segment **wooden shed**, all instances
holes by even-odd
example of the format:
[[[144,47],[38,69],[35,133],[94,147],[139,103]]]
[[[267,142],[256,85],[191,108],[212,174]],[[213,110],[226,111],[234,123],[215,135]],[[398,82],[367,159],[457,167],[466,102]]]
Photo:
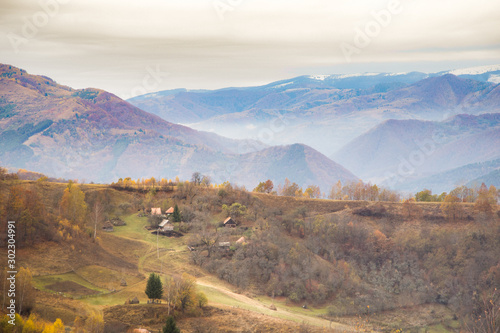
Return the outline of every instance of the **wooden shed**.
[[[164,219],[159,225],[160,232],[161,231],[172,231],[174,230],[174,226],[173,224],[169,222],[169,220]]]
[[[112,223],[109,221],[107,221],[103,224],[102,229],[102,230],[108,232],[112,232],[114,231],[114,227]]]
[[[224,227],[228,227],[235,228],[236,226],[236,222],[230,217],[229,217],[223,222],[224,226]]]

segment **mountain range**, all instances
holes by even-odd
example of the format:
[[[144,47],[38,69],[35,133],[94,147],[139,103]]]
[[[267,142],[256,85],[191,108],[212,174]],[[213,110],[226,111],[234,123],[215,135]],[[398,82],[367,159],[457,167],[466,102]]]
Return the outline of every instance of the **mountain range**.
[[[478,114],[488,112],[498,112],[500,108],[500,89],[496,82],[500,76],[500,65],[431,74],[415,72],[409,73],[399,73],[303,76],[258,87],[230,88],[211,91],[195,91],[179,90],[159,92],[136,97],[128,101],[142,109],[174,122],[184,124],[196,129],[218,133],[237,139],[250,138],[262,141],[268,145],[299,143],[307,144],[330,157],[349,142],[385,120],[394,119],[442,120],[457,114]],[[273,126],[281,129],[273,131]],[[282,126],[275,126],[276,121]]]
[[[212,91],[204,90],[191,91],[182,89],[157,92],[136,97],[129,100],[132,104],[159,116],[201,130],[221,133],[232,138],[257,140],[269,145],[299,143],[307,144],[344,166],[362,179],[410,191],[420,188],[419,181],[426,181],[421,184],[439,191],[448,191],[456,184],[464,184],[484,175],[480,169],[472,167],[466,177],[458,176],[458,170],[467,166],[494,160],[500,156],[498,124],[498,113],[500,109],[500,65],[495,65],[453,70],[436,73],[374,73],[301,76],[256,87],[227,88]],[[397,171],[401,164],[419,151],[418,143],[430,138],[436,133],[441,133],[441,141],[421,165],[412,166],[413,173],[401,177]],[[435,182],[440,178],[432,177],[443,172],[455,173],[454,179],[447,182]],[[490,176],[494,183],[500,185],[500,180]],[[396,175],[398,182],[389,181]]]
[[[358,175],[363,179],[370,180],[380,184],[389,178],[397,178],[397,187],[413,192],[424,187],[431,188],[436,191],[448,191],[458,185],[462,185],[499,167],[498,163],[494,163],[485,169],[483,163],[500,158],[500,113],[476,115],[458,115],[441,122],[416,120],[388,120],[355,139],[345,146],[334,155],[335,159]],[[468,164],[479,164],[480,168]]]
[[[496,82],[500,74],[500,66],[494,66],[457,70],[432,74],[418,73],[399,73],[303,76],[258,87],[190,91],[182,89],[147,94],[125,101],[106,91],[92,88],[77,90],[57,83],[45,76],[30,75],[25,71],[9,65],[0,65],[0,165],[16,168],[24,168],[58,177],[84,179],[88,181],[109,182],[122,177],[156,177],[189,179],[195,171],[211,176],[214,182],[230,181],[251,188],[268,178],[279,184],[286,178],[303,186],[317,184],[325,191],[339,179],[343,182],[363,180],[410,192],[427,188],[437,192],[450,190],[457,185],[472,184],[484,180],[499,186],[500,132],[500,85]]]
[[[21,69],[7,65],[0,65],[0,165],[17,168],[24,168],[58,177],[103,182],[115,181],[120,177],[156,177],[189,179],[192,173],[196,171],[209,175],[217,182],[229,180],[250,187],[268,179],[281,183],[286,176],[301,185],[312,184],[322,184],[325,188],[339,179],[343,181],[357,180],[356,176],[315,150],[304,145],[288,145],[277,147],[269,147],[255,140],[235,140],[169,122],[138,108],[108,92],[92,88],[77,90],[56,83],[48,77],[32,75]],[[287,165],[289,172],[277,169]]]

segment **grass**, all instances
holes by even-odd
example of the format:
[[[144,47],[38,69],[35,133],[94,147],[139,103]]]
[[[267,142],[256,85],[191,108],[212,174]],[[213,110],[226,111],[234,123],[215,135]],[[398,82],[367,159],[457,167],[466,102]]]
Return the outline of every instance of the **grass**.
[[[233,307],[251,311],[257,313],[259,313],[277,318],[291,321],[299,323],[306,322],[312,325],[325,327],[329,326],[329,322],[316,317],[321,311],[317,309],[316,313],[312,313],[299,307],[292,307],[278,304],[277,311],[266,308],[273,304],[272,299],[266,298],[263,303],[260,298],[255,298],[253,302],[244,302],[232,297],[229,295],[215,288],[207,286],[198,285],[199,290],[205,293],[210,303]],[[304,311],[294,311],[298,308]]]
[[[48,286],[66,281],[73,282],[84,287],[95,291],[101,293],[107,292],[108,290],[98,287],[90,283],[74,272],[69,273],[54,275],[48,275],[36,277],[33,279],[36,288],[47,292],[54,293],[54,291],[46,287]],[[81,295],[68,293],[62,293],[66,296],[74,297],[75,296],[79,296]]]
[[[424,332],[433,333],[445,333],[458,331],[460,328],[460,324],[458,320],[449,320],[442,323],[438,324],[427,327]]]
[[[136,213],[125,217],[122,219],[126,222],[126,226],[115,227],[113,234],[119,237],[128,238],[136,240],[140,240],[156,246],[157,236],[151,233],[152,232],[144,228],[148,225],[148,221],[146,217],[138,217]],[[182,238],[174,238],[159,236],[158,239],[158,244],[160,248],[174,249],[177,250],[183,248],[184,244]]]
[[[223,305],[227,306],[234,307],[272,316],[284,319],[293,320],[297,322],[301,322],[301,320],[296,320],[296,318],[269,309],[267,310],[263,308],[251,305],[240,301],[226,294],[225,294],[214,288],[205,286],[198,286],[199,290],[201,290],[208,298],[210,303]]]
[[[123,288],[120,284],[123,278],[127,283],[127,285],[132,285],[142,280],[136,276],[131,275],[119,272],[105,267],[94,265],[87,266],[76,269],[76,273],[85,279],[93,284],[102,288],[111,289],[109,288],[119,289]]]
[[[207,297],[210,303],[221,304],[229,306],[245,308],[246,304],[235,299],[223,293],[216,289],[211,287],[203,286],[198,285],[197,288],[204,293]]]
[[[289,311],[299,313],[310,316],[320,316],[328,314],[327,307],[323,307],[317,308],[308,306],[306,310],[300,305],[287,304],[286,299],[285,301],[271,298],[267,296],[259,296],[255,298],[255,299],[269,306],[273,304],[279,308],[283,308]]]
[[[182,272],[189,268],[186,262],[185,247],[182,238],[172,238],[161,236],[158,237],[158,244],[160,257],[163,264],[157,259],[157,236],[152,234],[144,227],[148,225],[148,221],[146,217],[138,217],[136,213],[123,217],[126,226],[115,227],[114,232],[109,234],[109,236],[125,239],[119,247],[126,247],[127,240],[132,240],[144,243],[146,247],[142,248],[139,253],[135,253],[138,257],[138,271],[147,277],[149,271],[160,271],[170,273],[173,271]],[[136,277],[130,275],[125,277],[128,287],[121,287],[118,292],[90,298],[84,300],[87,304],[97,306],[124,304],[124,302],[137,296],[142,303],[146,302],[147,298],[144,292],[146,284],[146,280],[142,280]],[[108,277],[116,281],[118,277],[122,275],[121,273],[110,269],[98,266],[84,268],[81,272],[86,276],[92,274],[96,275],[92,279],[101,283]]]
[[[144,292],[146,284],[145,280],[143,283],[139,283],[131,287],[124,288],[124,290],[95,297],[86,298],[82,300],[84,302],[90,305],[95,306],[111,306],[115,305],[124,304],[128,300],[137,297],[141,303],[146,303],[147,297]]]

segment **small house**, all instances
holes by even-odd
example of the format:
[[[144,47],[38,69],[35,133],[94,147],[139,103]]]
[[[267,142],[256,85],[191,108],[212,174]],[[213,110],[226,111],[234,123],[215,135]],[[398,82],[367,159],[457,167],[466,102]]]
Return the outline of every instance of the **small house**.
[[[131,300],[129,300],[129,304],[139,304],[139,299],[136,297],[135,297]]]
[[[245,241],[246,240],[244,236],[243,236],[237,240],[236,243],[239,244],[243,244]]]
[[[169,215],[174,213],[174,209],[175,208],[171,207],[164,213],[168,215]]]
[[[174,229],[173,223],[172,225],[169,221],[169,220],[164,219],[159,225],[160,232],[161,231],[173,231]]]
[[[230,242],[219,242],[219,247],[230,247]]]
[[[228,217],[223,223],[225,228],[226,227],[235,228],[236,226],[236,222],[230,217]]]
[[[108,232],[113,232],[114,230],[113,224],[109,221],[106,221],[102,227],[102,230]]]
[[[162,215],[161,210],[161,208],[151,208],[151,215]]]

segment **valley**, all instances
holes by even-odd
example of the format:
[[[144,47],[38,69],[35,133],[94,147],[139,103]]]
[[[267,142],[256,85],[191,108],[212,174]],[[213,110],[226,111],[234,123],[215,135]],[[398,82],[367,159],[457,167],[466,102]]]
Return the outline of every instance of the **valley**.
[[[228,184],[221,187],[208,187],[184,183],[165,191],[151,186],[146,192],[105,185],[71,185],[82,190],[91,215],[97,198],[104,208],[100,226],[108,219],[122,220],[125,225],[115,226],[111,233],[98,229],[97,238],[92,238],[92,223],[84,223],[83,234],[75,233],[77,220],[60,221],[58,200],[69,185],[49,182],[3,180],[0,184],[2,215],[11,219],[18,208],[11,206],[13,193],[37,193],[32,199],[45,207],[43,218],[38,217],[34,226],[46,230],[34,238],[28,234],[18,239],[20,265],[30,270],[35,290],[32,311],[51,323],[59,317],[66,326],[84,329],[91,318],[100,318],[105,332],[124,332],[133,328],[143,327],[153,331],[162,327],[166,318],[167,304],[150,304],[144,291],[149,273],[157,273],[164,279],[192,276],[199,290],[208,297],[208,304],[198,309],[172,311],[182,332],[237,332],[243,329],[249,332],[343,332],[408,330],[435,332],[452,331],[460,327],[471,309],[481,304],[463,302],[469,297],[455,299],[457,292],[487,294],[496,283],[498,213],[495,208],[491,215],[480,213],[473,204],[460,204],[461,214],[451,220],[443,204],[418,202],[410,205],[406,203],[309,199],[278,196],[234,189]],[[149,212],[156,205],[163,210],[177,204],[183,217],[174,227],[183,237],[158,237],[147,228],[155,221]],[[221,224],[227,215],[223,205],[245,204],[245,214],[232,216],[238,223],[237,228],[224,228]],[[19,226],[28,223],[23,216],[17,222]],[[27,200],[25,210],[35,214]],[[125,304],[136,297],[140,304]],[[230,248],[221,248],[221,242],[229,242]],[[448,248],[436,251],[445,243]]]

